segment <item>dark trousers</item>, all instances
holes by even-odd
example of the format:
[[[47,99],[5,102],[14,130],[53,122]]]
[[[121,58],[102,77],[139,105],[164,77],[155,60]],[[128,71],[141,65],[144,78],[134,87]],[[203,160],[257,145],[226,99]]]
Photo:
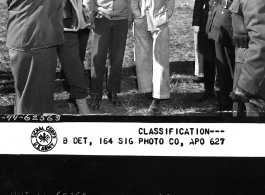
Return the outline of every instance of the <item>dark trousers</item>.
[[[215,75],[215,62],[212,62],[204,59],[204,85],[205,91],[214,92]]]
[[[14,114],[30,114],[53,113],[54,111],[53,105],[54,99],[54,90],[55,74],[57,62],[57,58],[56,47],[50,47],[52,48],[33,50],[19,51],[13,50],[9,50],[11,69],[14,78],[15,84],[15,88],[16,96]]]
[[[198,49],[200,53],[201,53],[203,57],[204,71],[204,85],[205,91],[214,92],[215,75],[215,62],[216,58],[215,53],[215,43],[213,40],[209,39],[200,31],[198,35]]]
[[[81,29],[77,31],[78,38],[79,42],[79,56],[82,63],[84,63],[86,52],[87,45],[89,37],[90,31],[90,29],[86,28],[85,29]]]
[[[233,75],[235,64],[235,53],[234,48],[229,48],[219,44],[216,41],[215,43],[216,59],[217,71],[219,83],[220,90],[219,99],[219,107],[220,111],[228,110],[232,110],[232,100],[229,96],[230,92],[232,92],[233,84]]]
[[[83,60],[82,62],[80,58],[79,43],[83,41],[79,39],[78,34],[77,32],[66,32],[64,33],[65,37],[65,43],[60,45],[58,48],[58,56],[61,63],[62,69],[66,78],[68,84],[70,88],[70,98],[78,99],[82,99],[86,97],[88,94],[87,95],[86,85],[86,81],[84,73],[84,69]],[[84,50],[82,54],[84,57]]]
[[[86,50],[87,46],[90,33],[90,29],[86,28],[85,29],[81,29],[78,31],[77,31],[79,42],[79,55],[82,63],[84,64],[86,54]],[[88,72],[85,72],[85,79],[87,83],[87,87],[90,89],[91,88],[90,84],[91,80],[91,70],[89,66]]]
[[[102,97],[103,85],[107,54],[109,50],[109,55],[110,69],[109,76],[107,84],[107,92],[118,93],[120,92],[121,78],[121,74],[124,54],[125,48],[128,29],[128,19],[118,20],[110,20],[104,17],[100,18],[96,18],[94,22],[95,24],[95,28],[92,35],[92,48],[91,55],[92,59],[91,76],[91,94],[98,94],[100,99]]]

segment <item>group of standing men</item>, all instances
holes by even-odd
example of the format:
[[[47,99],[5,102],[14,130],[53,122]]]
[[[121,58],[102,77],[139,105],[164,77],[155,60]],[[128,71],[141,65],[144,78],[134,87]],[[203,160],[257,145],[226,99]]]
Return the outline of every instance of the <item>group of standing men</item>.
[[[90,29],[92,29],[92,41],[91,54],[92,58],[91,83],[91,109],[98,110],[102,96],[105,65],[108,52],[111,66],[107,88],[109,100],[116,106],[121,104],[117,95],[120,91],[122,65],[128,29],[134,19],[135,59],[139,92],[145,94],[144,98],[152,101],[148,111],[152,114],[159,112],[159,100],[170,98],[169,79],[169,36],[168,21],[174,10],[175,0],[33,0],[7,0],[8,8],[7,42],[11,61],[11,69],[14,77],[16,93],[15,114],[28,114],[53,113],[54,78],[57,61],[57,53],[61,62],[63,71],[70,86],[70,96],[76,100],[80,114],[89,114],[90,110],[87,105],[83,62]],[[265,36],[263,29],[265,22],[265,2],[261,0],[252,1],[248,0],[195,0],[193,23],[194,28],[199,34],[199,49],[203,55],[205,67],[204,75],[205,79],[205,93],[202,100],[212,97],[214,92],[215,64],[217,69],[220,91],[220,97],[219,106],[221,111],[231,110],[233,101],[245,103],[247,115],[258,115],[264,107],[265,91],[264,85],[265,65]],[[234,103],[233,110],[238,111],[237,103]]]
[[[219,102],[219,111],[228,111],[233,110],[234,117],[239,113],[246,112],[246,116],[260,116],[264,110],[265,106],[264,102],[265,94],[264,80],[265,72],[265,35],[264,31],[265,21],[264,13],[265,9],[265,2],[262,0],[249,1],[251,0],[195,0],[193,19],[193,27],[195,32],[198,32],[198,51],[203,55],[204,73],[204,80],[205,92],[200,100],[203,101],[208,99],[214,97],[215,65],[217,69],[218,82],[220,87]]]
[[[110,69],[107,85],[107,96],[113,105],[117,106],[122,104],[117,95],[121,90],[121,73],[125,48],[128,29],[131,25],[134,17],[135,27],[135,57],[139,87],[139,91],[146,94],[143,98],[150,100],[149,113],[154,114],[159,112],[159,99],[169,99],[169,30],[167,24],[173,13],[175,0],[120,0],[14,0],[7,0],[8,8],[7,43],[11,60],[11,69],[14,77],[16,94],[15,109],[15,114],[30,114],[53,113],[53,101],[55,72],[58,56],[67,81],[70,87],[70,98],[75,99],[79,110],[79,114],[91,114],[86,99],[87,94],[84,73],[84,59],[88,37],[91,29],[92,33],[91,62],[92,60],[91,75],[91,109],[97,110],[101,107],[99,103],[102,98],[103,84],[107,54],[109,54]]]

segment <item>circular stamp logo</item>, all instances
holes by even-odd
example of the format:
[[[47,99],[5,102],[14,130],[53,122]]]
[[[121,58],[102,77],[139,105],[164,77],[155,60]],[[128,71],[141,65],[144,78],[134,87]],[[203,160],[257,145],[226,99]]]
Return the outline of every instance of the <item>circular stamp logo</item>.
[[[49,126],[47,126],[45,130],[43,127],[39,127],[34,129],[31,135],[31,142],[34,148],[39,151],[43,152],[47,152],[51,150],[56,146],[57,140],[58,140],[56,131],[51,127]]]

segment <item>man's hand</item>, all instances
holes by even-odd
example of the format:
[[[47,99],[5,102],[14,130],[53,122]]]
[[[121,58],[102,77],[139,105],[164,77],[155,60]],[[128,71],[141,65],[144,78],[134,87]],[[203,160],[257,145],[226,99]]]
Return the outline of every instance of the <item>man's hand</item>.
[[[91,22],[87,24],[87,28],[90,29],[94,29],[95,27],[94,22]]]
[[[200,29],[200,27],[198,26],[193,26],[193,29],[195,33],[198,33]]]
[[[89,12],[88,8],[83,5],[83,7],[82,11],[84,19],[87,24],[87,28],[92,29],[94,29],[95,28],[92,16],[90,15],[93,15]]]

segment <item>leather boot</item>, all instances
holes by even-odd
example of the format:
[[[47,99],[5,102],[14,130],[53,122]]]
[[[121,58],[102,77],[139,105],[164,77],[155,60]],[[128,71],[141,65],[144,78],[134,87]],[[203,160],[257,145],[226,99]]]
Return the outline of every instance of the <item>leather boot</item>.
[[[194,83],[203,83],[204,81],[204,77],[200,77],[196,76],[194,77],[196,78],[192,79]]]
[[[230,97],[235,101],[243,102],[246,103],[248,102],[259,108],[263,110],[265,110],[265,100],[255,95],[249,93],[245,91],[241,88],[238,86],[233,90],[234,91],[230,93]]]
[[[108,92],[107,96],[110,101],[111,101],[114,106],[122,106],[122,103],[119,99],[117,93],[114,93]]]
[[[78,108],[79,114],[91,114],[87,104],[87,102],[85,98],[83,99],[76,99],[76,103]]]

